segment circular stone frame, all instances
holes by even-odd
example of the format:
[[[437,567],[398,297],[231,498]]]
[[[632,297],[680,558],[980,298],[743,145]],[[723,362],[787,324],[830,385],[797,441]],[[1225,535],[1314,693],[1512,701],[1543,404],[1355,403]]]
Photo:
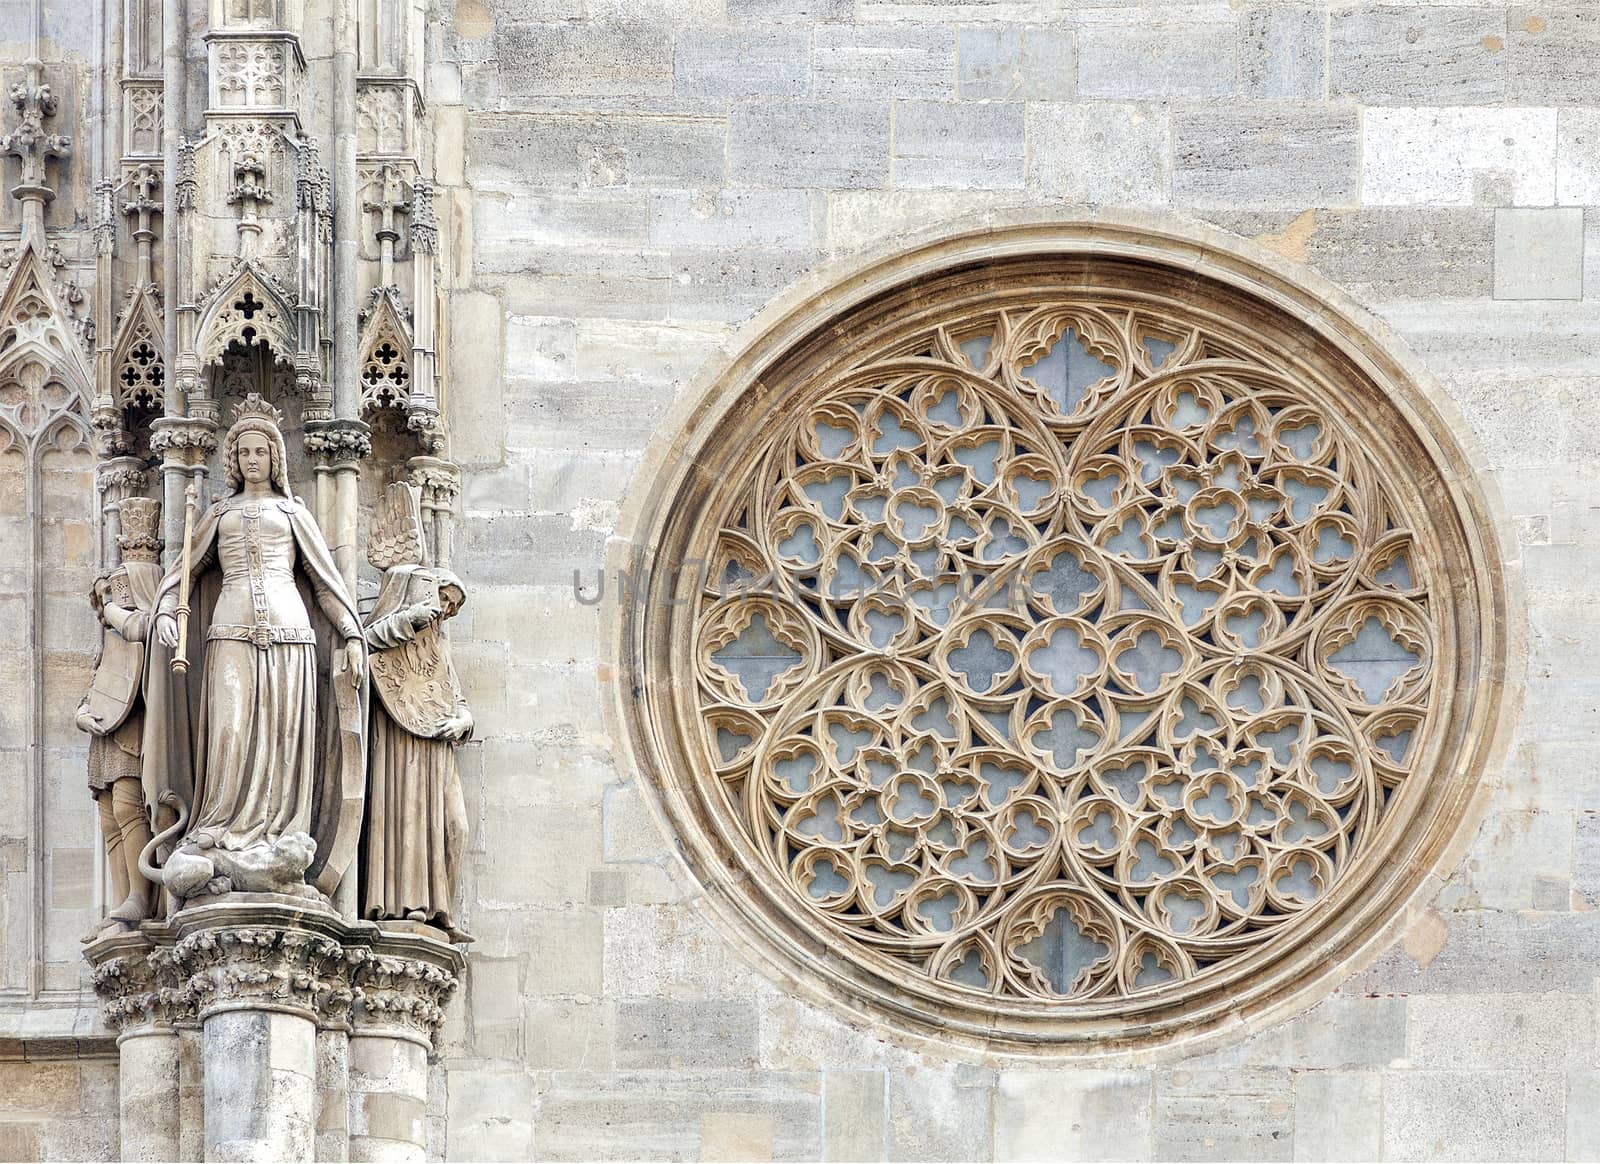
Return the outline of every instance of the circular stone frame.
[[[1155,216],[1105,215],[1087,219],[990,218],[977,228],[939,235],[809,277],[752,321],[683,397],[637,473],[608,556],[608,574],[627,578],[612,613],[606,669],[611,734],[641,781],[672,843],[704,891],[704,904],[767,972],[792,991],[914,1038],[1002,1053],[1048,1053],[1120,1058],[1213,1039],[1286,1017],[1322,998],[1401,935],[1459,862],[1501,767],[1521,697],[1522,618],[1510,534],[1462,442],[1470,432],[1446,394],[1386,326],[1334,285],[1245,239]],[[992,998],[984,1006],[833,942],[794,907],[792,890],[765,871],[748,841],[702,789],[716,777],[702,769],[701,744],[683,732],[694,624],[680,565],[694,569],[737,459],[761,444],[808,381],[785,370],[798,356],[846,341],[854,320],[935,281],[995,279],[1010,264],[1047,265],[1053,260],[1145,266],[1169,289],[1185,287],[1244,306],[1283,335],[1298,329],[1309,358],[1339,368],[1346,393],[1327,405],[1352,422],[1376,458],[1405,470],[1434,515],[1445,567],[1437,581],[1455,618],[1442,632],[1452,648],[1442,660],[1452,705],[1412,779],[1427,784],[1407,815],[1387,815],[1375,842],[1342,875],[1327,897],[1259,949],[1185,981],[1180,989],[1085,1003]]]

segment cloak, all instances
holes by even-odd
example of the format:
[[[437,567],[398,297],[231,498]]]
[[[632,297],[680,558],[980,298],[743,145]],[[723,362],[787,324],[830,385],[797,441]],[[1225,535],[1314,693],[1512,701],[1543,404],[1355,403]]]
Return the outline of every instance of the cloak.
[[[357,853],[365,796],[368,681],[355,687],[348,682],[341,653],[335,669],[334,649],[344,647],[346,635],[328,620],[307,579],[312,577],[346,614],[359,639],[361,618],[319,528],[302,503],[280,494],[273,500],[287,517],[297,550],[295,580],[316,637],[317,675],[318,767],[311,831],[318,851],[306,875],[308,884],[331,896]],[[187,674],[177,676],[169,668],[174,652],[157,639],[153,617],[146,650],[145,725],[143,784],[147,805],[157,806],[162,792],[175,792],[192,810],[201,800],[194,773],[194,727],[200,720],[205,653],[211,614],[223,585],[215,545],[221,517],[238,503],[237,493],[212,505],[196,522],[193,533]],[[155,597],[156,611],[172,611],[178,599],[182,557],[163,579]]]

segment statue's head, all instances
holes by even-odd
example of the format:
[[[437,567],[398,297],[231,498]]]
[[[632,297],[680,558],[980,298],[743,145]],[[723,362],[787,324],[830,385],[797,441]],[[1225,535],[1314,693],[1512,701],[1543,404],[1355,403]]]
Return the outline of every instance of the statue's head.
[[[248,483],[265,484],[271,489],[287,496],[286,449],[279,425],[282,415],[256,393],[250,393],[236,410],[236,420],[228,432],[225,444],[225,465],[229,491],[237,493]]]

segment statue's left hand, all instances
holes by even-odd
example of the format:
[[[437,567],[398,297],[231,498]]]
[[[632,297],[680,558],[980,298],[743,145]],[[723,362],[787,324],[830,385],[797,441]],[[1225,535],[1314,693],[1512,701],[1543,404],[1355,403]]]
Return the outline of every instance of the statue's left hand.
[[[344,648],[346,667],[350,682],[353,687],[359,687],[365,678],[365,652],[364,645],[361,640],[352,638],[347,641]]]

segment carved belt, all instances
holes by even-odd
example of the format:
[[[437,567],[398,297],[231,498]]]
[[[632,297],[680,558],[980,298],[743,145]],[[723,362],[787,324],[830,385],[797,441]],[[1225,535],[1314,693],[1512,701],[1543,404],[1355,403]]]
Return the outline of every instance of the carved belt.
[[[207,640],[248,641],[263,650],[274,643],[296,643],[315,644],[314,631],[308,627],[284,627],[265,625],[214,624],[209,629]]]

